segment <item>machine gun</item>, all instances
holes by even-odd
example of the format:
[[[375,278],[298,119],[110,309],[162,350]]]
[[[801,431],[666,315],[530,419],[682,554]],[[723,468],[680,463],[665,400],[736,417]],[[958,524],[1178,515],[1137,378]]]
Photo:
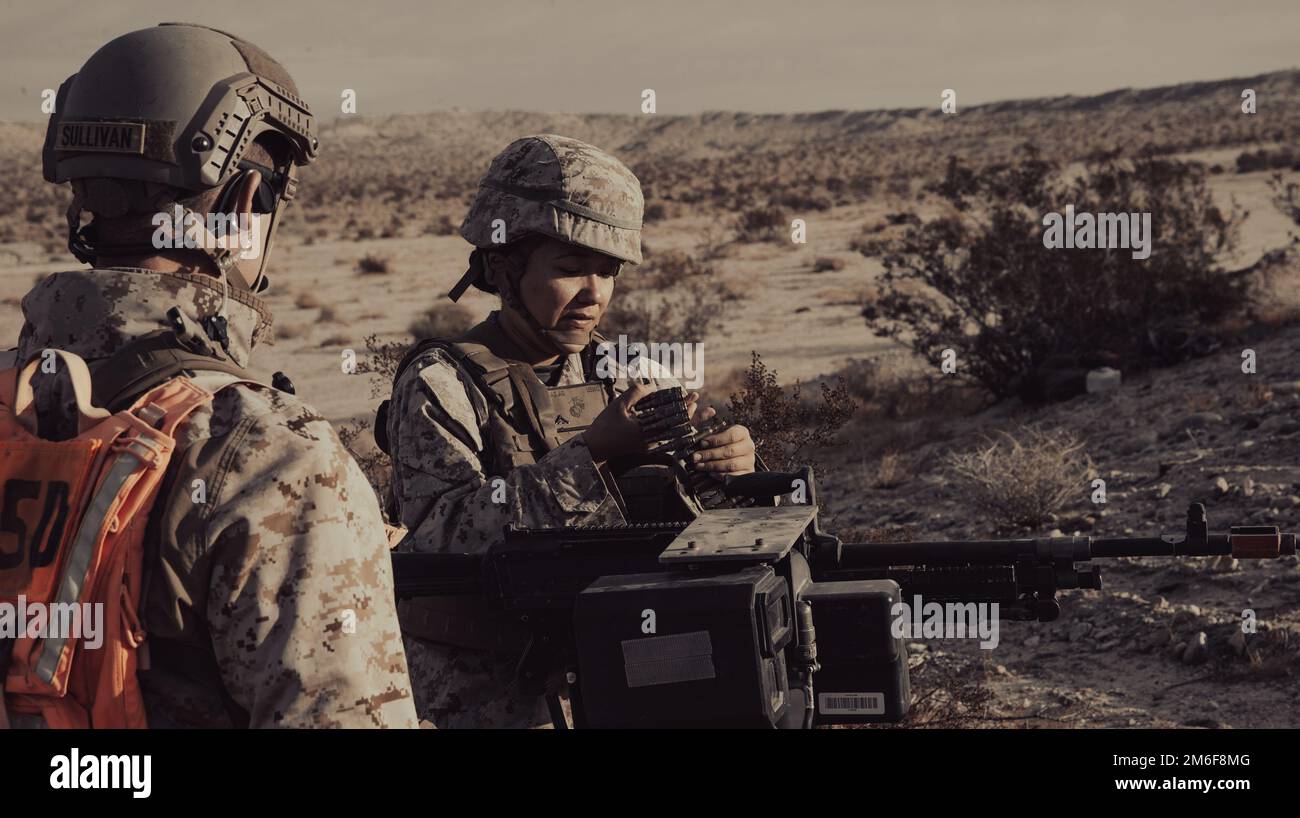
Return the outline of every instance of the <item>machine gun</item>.
[[[1273,558],[1296,553],[1296,535],[1271,526],[1234,527],[1225,533],[1210,533],[1203,503],[1192,503],[1182,535],[1115,538],[1067,537],[995,540],[847,543],[819,530],[813,472],[809,467],[797,473],[762,472],[726,479],[725,493],[768,505],[707,510],[691,522],[545,529],[506,528],[502,541],[481,555],[393,553],[397,597],[480,593],[530,634],[517,670],[524,689],[548,695],[557,728],[565,725],[556,694],[567,688],[576,727],[809,727],[815,724],[893,722],[907,714],[910,696],[906,644],[893,625],[900,602],[919,596],[927,602],[996,604],[999,618],[1050,621],[1059,617],[1058,591],[1102,586],[1094,559],[1128,556]],[[776,505],[797,486],[805,504]]]

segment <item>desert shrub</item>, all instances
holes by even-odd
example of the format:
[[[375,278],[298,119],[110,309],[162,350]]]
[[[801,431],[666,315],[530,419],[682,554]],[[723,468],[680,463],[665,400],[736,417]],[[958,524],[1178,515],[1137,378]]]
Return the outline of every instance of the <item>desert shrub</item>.
[[[320,307],[322,302],[315,294],[309,291],[304,291],[296,296],[294,303],[297,308],[302,309],[311,309]]]
[[[643,222],[648,223],[664,220],[668,215],[666,206],[660,202],[646,204],[643,215]]]
[[[674,287],[660,290],[636,289],[617,291],[600,322],[601,332],[610,338],[624,333],[630,339],[646,342],[700,342],[710,330],[716,329],[724,311],[724,284],[717,280],[694,277]]]
[[[357,270],[358,274],[366,275],[377,274],[386,274],[391,272],[390,263],[388,258],[372,254],[367,254],[357,261]]]
[[[955,478],[963,499],[985,513],[998,531],[1005,531],[1025,527],[1038,528],[1071,501],[1084,495],[1092,463],[1084,451],[1083,443],[1072,433],[1062,430],[1047,431],[1035,426],[1026,426],[1017,435],[1002,432],[998,439],[987,438],[970,451],[950,453],[945,459],[946,470]]]
[[[627,291],[639,289],[663,290],[681,285],[697,277],[711,277],[715,275],[714,267],[682,251],[670,250],[655,255],[644,263],[619,274],[617,290]]]
[[[753,207],[743,211],[737,219],[736,232],[741,240],[755,242],[782,241],[789,222],[784,212],[777,206]]]
[[[368,353],[357,361],[356,373],[371,375],[371,398],[387,397],[390,393],[397,374],[398,366],[412,345],[406,341],[381,341],[375,333],[365,337],[364,342]]]
[[[839,271],[845,268],[845,263],[842,259],[822,256],[816,258],[813,265],[813,272]]]
[[[911,179],[906,176],[899,175],[890,178],[886,186],[886,191],[890,195],[902,198],[907,198],[911,196],[912,192],[912,188]]]
[[[697,257],[707,261],[711,261],[724,257],[734,238],[730,229],[719,219],[714,218],[701,232],[696,254]]]
[[[872,488],[885,489],[890,489],[898,487],[912,478],[913,474],[906,456],[890,448],[882,454],[871,482]]]
[[[943,655],[928,656],[916,667],[911,670],[912,701],[908,714],[898,724],[881,724],[878,729],[957,729],[983,726],[991,718],[996,695],[988,683],[991,676],[987,663],[978,663],[965,658]]]
[[[802,465],[816,465],[807,454],[812,447],[827,445],[853,414],[854,403],[841,379],[833,389],[828,383],[821,384],[820,401],[810,404],[801,397],[801,384],[797,381],[788,391],[778,383],[776,372],[767,368],[758,353],[753,352],[750,367],[743,375],[739,392],[730,394],[729,407],[733,421],[748,428],[761,458],[773,471],[790,471]]]
[[[844,381],[851,397],[857,400],[865,417],[907,420],[930,416],[949,416],[977,411],[987,406],[987,395],[982,401],[979,388],[950,376],[944,376],[907,367],[897,356],[879,355],[871,358],[852,359],[837,371],[836,375]]]
[[[416,339],[435,338],[453,339],[459,337],[476,323],[473,313],[465,306],[455,302],[439,300],[425,310],[409,325],[408,330]]]
[[[833,203],[829,197],[823,195],[811,194],[801,190],[784,191],[774,199],[775,203],[789,211],[798,212],[814,211],[818,212],[830,209]]]
[[[1218,256],[1234,247],[1241,216],[1235,208],[1227,213],[1215,204],[1199,165],[1145,156],[1126,161],[1109,154],[1089,161],[1086,175],[1067,182],[1058,179],[1055,167],[1027,148],[1030,157],[1014,165],[971,170],[953,157],[943,180],[931,189],[949,204],[949,214],[909,228],[891,242],[883,259],[882,296],[863,306],[862,314],[875,334],[897,340],[934,362],[946,348],[957,351],[960,373],[1000,397],[1016,394],[1049,359],[1107,352],[1131,368],[1167,362],[1168,337],[1205,332],[1249,303],[1250,280],[1218,265]],[[1130,251],[1045,249],[1041,224],[1046,213],[1063,213],[1068,203],[1079,213],[1151,213],[1152,253],[1146,260],[1134,259]]]
[[[427,228],[426,232],[435,235],[452,235],[458,232],[458,226],[450,215],[443,213],[438,216]]]
[[[1245,151],[1238,155],[1236,162],[1236,173],[1246,173],[1264,170],[1293,168],[1300,169],[1300,157],[1293,148],[1281,147],[1274,150],[1264,149],[1253,151]]]
[[[1300,226],[1300,184],[1293,181],[1286,182],[1281,174],[1274,174],[1270,180],[1270,186],[1273,196],[1273,204],[1281,212],[1293,221],[1296,225]]]

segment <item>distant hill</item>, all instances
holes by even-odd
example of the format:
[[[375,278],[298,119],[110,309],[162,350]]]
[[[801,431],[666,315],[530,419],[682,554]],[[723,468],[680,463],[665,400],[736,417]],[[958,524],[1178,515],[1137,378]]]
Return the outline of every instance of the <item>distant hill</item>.
[[[491,157],[517,136],[543,132],[560,133],[589,141],[618,155],[642,177],[649,201],[664,204],[666,215],[693,208],[731,212],[768,203],[791,209],[821,209],[870,197],[884,190],[908,194],[916,180],[934,177],[951,154],[979,163],[1010,161],[1031,141],[1047,158],[1067,162],[1101,150],[1178,152],[1216,147],[1250,147],[1291,140],[1300,132],[1300,69],[1250,77],[1143,89],[1124,89],[1087,97],[1068,96],[1000,102],[960,108],[957,115],[943,115],[937,108],[780,114],[716,112],[680,116],[458,111],[377,117],[337,118],[322,125],[320,162],[304,172],[304,195],[286,229],[324,235],[333,230],[378,234],[409,231],[449,232]],[[17,183],[18,196],[0,202],[0,241],[59,238],[66,196],[41,181],[39,165],[43,126],[32,123],[0,123],[0,172]],[[1243,88],[1256,90],[1259,113],[1250,117],[1239,110]]]

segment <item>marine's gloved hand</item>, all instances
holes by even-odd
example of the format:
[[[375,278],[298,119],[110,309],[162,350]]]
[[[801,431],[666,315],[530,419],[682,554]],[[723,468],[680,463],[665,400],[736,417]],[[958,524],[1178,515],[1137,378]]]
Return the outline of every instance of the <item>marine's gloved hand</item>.
[[[654,391],[650,386],[636,381],[631,387],[608,404],[582,434],[595,462],[602,463],[613,457],[645,453],[649,449],[642,434],[641,425],[633,413],[633,408],[637,402]]]

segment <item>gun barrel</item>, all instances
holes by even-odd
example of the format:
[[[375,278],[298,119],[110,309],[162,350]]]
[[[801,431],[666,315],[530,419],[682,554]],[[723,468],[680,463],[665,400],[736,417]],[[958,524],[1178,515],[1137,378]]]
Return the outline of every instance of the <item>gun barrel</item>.
[[[1227,534],[1211,534],[1207,536],[1205,544],[1194,547],[1183,538],[1164,537],[1150,538],[1099,538],[1092,541],[1092,556],[1106,558],[1149,556],[1154,557],[1208,556],[1232,554],[1231,536]]]
[[[1180,557],[1230,555],[1240,558],[1269,559],[1296,553],[1296,534],[1281,532],[1274,526],[1235,527],[1228,533],[1213,533],[1198,537],[1176,536],[1106,538],[1070,537],[1026,539],[873,543],[851,543],[840,545],[833,568],[850,570],[896,566],[944,566],[1013,564],[1026,558],[1041,562],[1085,561],[1096,558],[1139,557]]]
[[[1089,538],[1070,537],[1066,538],[895,542],[887,543],[848,543],[840,546],[835,569],[855,569],[913,565],[920,566],[1004,565],[1013,564],[1023,558],[1045,558],[1065,560],[1086,560],[1090,558]]]

